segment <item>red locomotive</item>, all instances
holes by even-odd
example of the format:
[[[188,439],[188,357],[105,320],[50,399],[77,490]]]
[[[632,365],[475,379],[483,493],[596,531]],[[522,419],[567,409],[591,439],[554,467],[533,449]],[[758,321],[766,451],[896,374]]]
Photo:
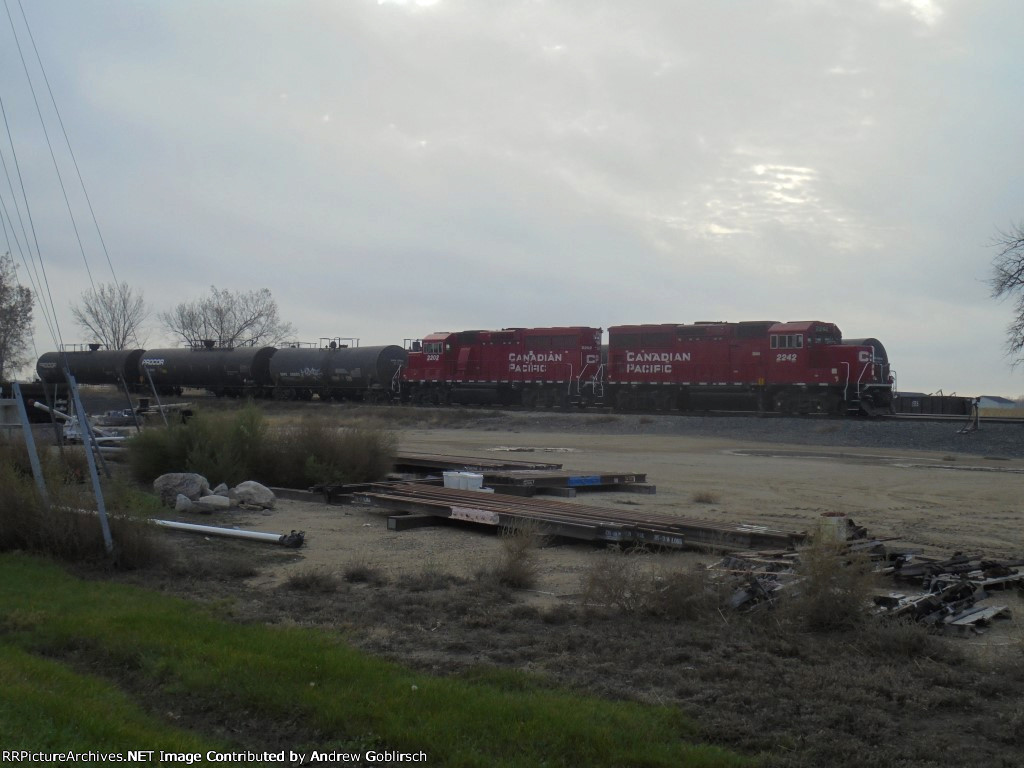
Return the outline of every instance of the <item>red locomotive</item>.
[[[520,404],[527,406],[560,406],[591,399],[600,383],[601,361],[601,329],[585,327],[554,327],[550,328],[509,328],[495,331],[477,330],[435,333],[411,344],[407,362],[401,372],[403,398],[415,403],[471,403]]]
[[[683,410],[695,407],[735,407],[743,401],[757,410],[790,413],[822,412],[840,414],[859,409],[870,415],[891,410],[894,385],[885,349],[875,338],[844,341],[837,325],[817,321],[796,322],[754,321],[737,323],[705,322],[686,325],[627,325],[610,327],[605,390],[607,401],[619,409]]]

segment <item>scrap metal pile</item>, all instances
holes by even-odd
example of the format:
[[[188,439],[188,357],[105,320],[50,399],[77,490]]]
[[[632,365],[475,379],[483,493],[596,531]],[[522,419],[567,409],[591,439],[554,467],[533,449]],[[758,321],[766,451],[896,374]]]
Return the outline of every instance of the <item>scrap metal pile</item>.
[[[876,575],[893,578],[897,584],[905,586],[906,591],[892,591],[872,596],[872,612],[882,620],[907,620],[945,631],[970,631],[980,634],[992,619],[1010,617],[1009,607],[1002,605],[980,605],[995,591],[1015,587],[1024,592],[1024,559],[997,560],[957,553],[945,560],[922,558],[919,552],[888,547],[883,540],[870,538],[865,530],[849,521],[847,531],[854,537],[836,546],[837,567],[852,567],[857,560],[867,556]],[[805,577],[801,575],[801,552],[796,550],[775,550],[749,553],[731,553],[709,568],[717,577],[734,587],[727,605],[735,610],[748,611],[774,607],[789,594],[799,593]]]

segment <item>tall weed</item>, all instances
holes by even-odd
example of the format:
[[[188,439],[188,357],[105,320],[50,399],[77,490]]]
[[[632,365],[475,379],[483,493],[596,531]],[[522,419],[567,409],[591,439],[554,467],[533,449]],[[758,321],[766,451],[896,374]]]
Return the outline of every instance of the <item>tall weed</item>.
[[[106,556],[106,548],[99,517],[82,508],[83,497],[78,483],[67,484],[59,471],[51,467],[47,475],[48,504],[44,504],[39,496],[33,478],[23,473],[10,461],[0,459],[0,551],[23,550],[42,553],[67,561],[78,561],[100,559]],[[116,563],[121,567],[134,568],[164,564],[170,555],[159,543],[152,527],[144,521],[112,515],[109,522]]]
[[[135,479],[147,483],[167,472],[197,472],[215,485],[222,482],[233,485],[244,480],[255,480],[271,486],[306,487],[320,483],[347,483],[379,480],[391,469],[396,443],[392,434],[371,429],[334,427],[314,419],[305,420],[298,425],[273,430],[268,427],[262,411],[251,404],[234,413],[199,413],[186,424],[146,430],[130,441],[130,463]]]

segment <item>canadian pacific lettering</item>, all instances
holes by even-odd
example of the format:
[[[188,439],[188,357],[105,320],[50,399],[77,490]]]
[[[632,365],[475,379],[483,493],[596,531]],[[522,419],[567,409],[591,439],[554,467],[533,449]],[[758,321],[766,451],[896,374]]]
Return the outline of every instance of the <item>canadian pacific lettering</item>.
[[[522,353],[509,353],[508,357],[509,363],[509,371],[516,373],[546,373],[548,369],[547,362],[563,362],[563,353],[557,352],[532,352]]]
[[[626,373],[672,373],[672,362],[690,362],[692,353],[687,352],[648,352],[642,351],[636,352],[626,351]]]

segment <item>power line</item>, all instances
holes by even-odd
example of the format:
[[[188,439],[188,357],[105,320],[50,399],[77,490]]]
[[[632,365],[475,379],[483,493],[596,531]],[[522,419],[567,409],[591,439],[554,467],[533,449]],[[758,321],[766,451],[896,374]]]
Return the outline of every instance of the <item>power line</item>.
[[[53,320],[53,326],[51,330],[51,337],[59,349],[63,349],[63,342],[56,314],[55,306],[39,244],[38,238],[27,195],[6,111],[0,98],[0,108],[11,149],[12,157],[21,192],[25,207],[25,211],[35,248],[42,277],[42,283],[45,287],[45,294]],[[43,295],[41,291],[38,298],[42,305]],[[12,186],[12,194],[17,198]],[[27,233],[26,234],[26,242],[28,242]]]
[[[9,7],[8,0],[4,0],[5,8],[18,51],[43,132],[63,196],[91,286],[95,291],[95,285],[78,228],[60,170],[46,126],[33,82],[25,59],[20,40]]]
[[[82,175],[65,127],[37,47],[26,15],[21,0],[17,1],[23,20],[24,25],[30,39],[34,53],[55,113],[71,158],[84,196],[113,280],[116,285],[120,285],[96,216]]]

